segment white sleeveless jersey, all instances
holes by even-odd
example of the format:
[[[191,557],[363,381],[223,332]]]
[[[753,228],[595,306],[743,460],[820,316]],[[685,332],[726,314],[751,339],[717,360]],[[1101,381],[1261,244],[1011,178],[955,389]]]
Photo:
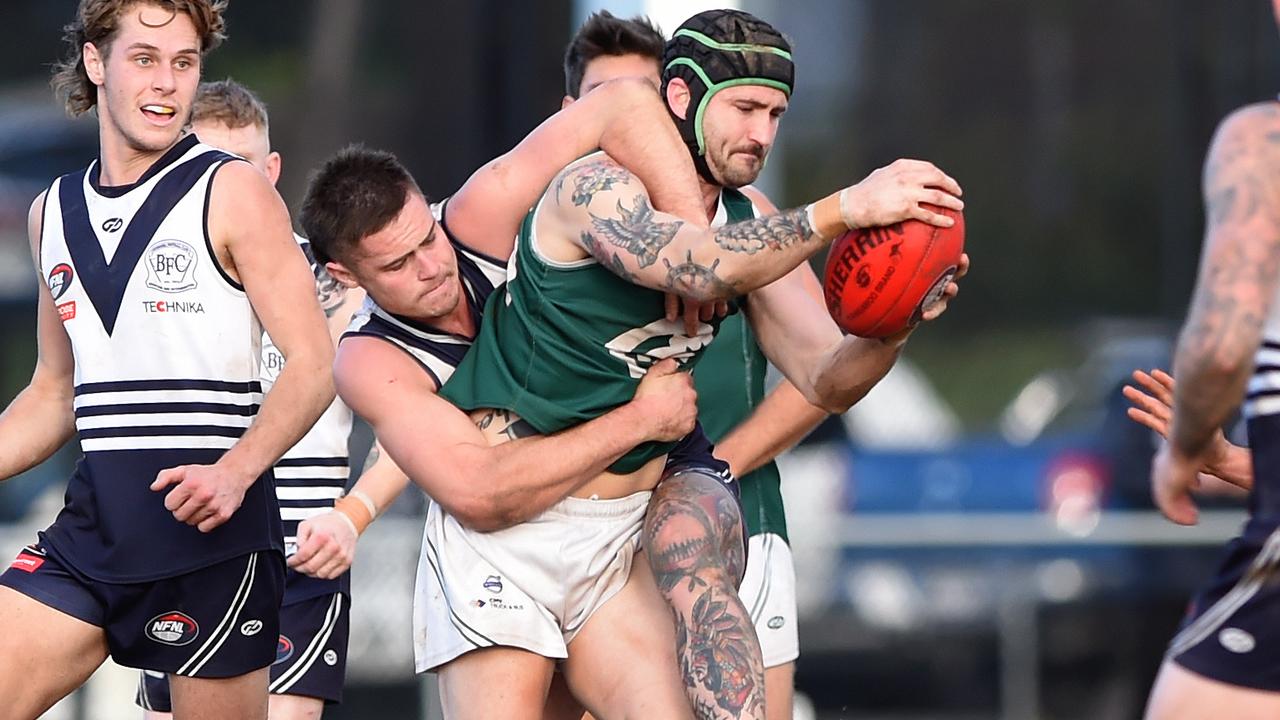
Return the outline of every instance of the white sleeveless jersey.
[[[353,412],[337,397],[307,433],[292,447],[286,451],[274,468],[277,498],[283,523],[286,554],[291,555],[296,549],[297,526],[301,521],[329,511],[342,493],[350,474],[348,451],[348,442],[353,423]],[[264,392],[268,392],[284,367],[285,359],[268,335],[262,334],[262,380]],[[316,276],[318,294],[322,284],[333,282],[323,266],[316,262],[308,241],[295,235]]]
[[[75,355],[76,423],[84,452],[145,449],[230,448],[252,421],[262,396],[259,380],[258,341],[261,326],[242,289],[225,275],[211,252],[204,228],[207,184],[217,163],[230,157],[207,146],[192,143],[179,159],[117,197],[101,194],[91,186],[89,173],[74,187],[67,186],[73,176],[56,180],[46,198],[40,252],[42,273],[46,278]],[[160,215],[155,201],[173,208]],[[64,218],[81,226],[64,227]]]
[[[185,572],[255,550],[281,547],[277,513],[269,479],[254,484],[233,519],[211,533],[201,533],[175,520],[163,506],[164,494],[148,490],[158,470],[178,465],[212,463],[241,436],[254,419],[262,398],[259,366],[261,326],[242,288],[224,272],[213,254],[206,223],[211,180],[218,167],[234,157],[187,137],[168,151],[133,185],[116,188],[98,187],[98,166],[57,179],[46,194],[39,253],[40,267],[71,343],[74,358],[75,422],[85,459],[68,485],[66,508],[46,533],[56,550],[88,576],[110,581],[143,581]]]

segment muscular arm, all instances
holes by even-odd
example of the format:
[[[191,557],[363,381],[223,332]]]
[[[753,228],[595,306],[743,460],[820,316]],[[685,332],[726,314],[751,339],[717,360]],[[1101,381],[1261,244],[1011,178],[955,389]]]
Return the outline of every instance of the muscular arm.
[[[452,234],[470,247],[498,258],[509,257],[520,223],[560,170],[584,155],[601,148],[654,189],[653,201],[659,208],[697,224],[706,225],[693,163],[661,99],[646,80],[626,78],[608,82],[546,120],[509,152],[483,166],[449,199],[446,221]]]
[[[470,418],[438,395],[433,380],[402,351],[377,338],[352,337],[341,344],[333,371],[342,400],[371,424],[380,442],[394,461],[425,492],[464,524],[480,531],[500,530],[533,517],[586,483],[635,446],[656,436],[655,418],[659,417],[651,402],[640,397],[598,418],[556,434],[517,439],[492,447]]]
[[[27,387],[19,393],[0,416],[0,480],[9,478],[35,466],[47,459],[75,434],[73,402],[74,359],[71,346],[44,278],[40,276],[37,316],[38,357],[33,375]],[[43,193],[31,206],[28,222],[29,237],[38,277],[40,273],[39,247],[44,199]]]
[[[646,184],[606,155],[594,155],[568,167],[558,176],[537,220],[539,251],[560,262],[574,262],[590,256],[627,281],[653,289],[675,293],[700,303],[727,299],[761,287],[786,274],[841,233],[860,224],[887,224],[918,215],[926,216],[920,201],[951,207],[962,205],[957,197],[935,187],[944,187],[958,194],[959,186],[931,164],[905,160],[875,172],[860,184],[848,189],[847,206],[867,210],[844,219],[838,192],[810,205],[713,229],[694,226],[654,208]]]
[[[736,426],[715,445],[716,456],[728,462],[735,476],[741,477],[766,464],[801,441],[829,415],[826,411],[811,404],[795,388],[792,384],[784,379],[764,399],[749,416]]]
[[[1186,458],[1199,457],[1242,397],[1280,275],[1280,142],[1280,110],[1274,102],[1244,108],[1227,118],[1218,129],[1207,159],[1204,174],[1204,191],[1207,215],[1205,249],[1188,319],[1179,339],[1174,365],[1177,383],[1171,432],[1172,451]]]
[[[261,174],[245,163],[231,162],[222,167],[215,177],[210,206],[210,234],[225,266],[238,277],[265,331],[287,360],[251,427],[217,463],[250,484],[303,436],[334,398],[330,366],[334,351],[315,292],[315,280],[298,245],[293,240],[288,214],[280,197]],[[243,223],[243,217],[253,217],[255,222]]]

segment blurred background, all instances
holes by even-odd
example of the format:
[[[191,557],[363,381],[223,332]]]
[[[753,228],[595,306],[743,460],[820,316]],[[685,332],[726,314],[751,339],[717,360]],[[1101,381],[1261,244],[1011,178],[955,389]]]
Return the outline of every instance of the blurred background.
[[[946,317],[914,334],[899,368],[847,416],[834,418],[782,463],[801,600],[800,715],[821,718],[1138,718],[1157,665],[1191,592],[1208,578],[1220,547],[1241,523],[1241,497],[1210,487],[1199,527],[1179,529],[1162,521],[1150,505],[1146,476],[1155,439],[1125,419],[1119,388],[1134,367],[1165,366],[1192,287],[1201,241],[1200,162],[1217,121],[1235,106],[1274,97],[1280,86],[1280,42],[1270,4],[1262,0],[1037,0],[739,0],[735,5],[768,19],[794,41],[798,85],[762,185],[783,208],[819,197],[901,156],[931,159],[963,183],[972,270]],[[228,11],[230,40],[207,60],[206,80],[231,76],[257,90],[270,106],[273,142],[285,158],[280,192],[296,209],[310,168],[347,142],[395,150],[430,195],[444,196],[560,106],[563,46],[587,12],[650,13],[668,33],[693,11],[726,3],[569,0],[436,2],[417,0],[235,0]],[[23,221],[30,201],[54,176],[81,166],[97,153],[94,120],[69,121],[54,102],[46,80],[74,0],[4,0],[0,40],[0,402],[24,387],[34,363],[34,290]],[[325,713],[332,718],[430,716],[431,681],[414,678],[409,660],[409,601],[420,533],[420,498],[413,497],[365,534],[357,562],[348,702]],[[75,447],[0,487],[0,537],[14,552],[56,513]],[[131,673],[106,669],[91,687],[50,712],[50,717],[133,718]]]

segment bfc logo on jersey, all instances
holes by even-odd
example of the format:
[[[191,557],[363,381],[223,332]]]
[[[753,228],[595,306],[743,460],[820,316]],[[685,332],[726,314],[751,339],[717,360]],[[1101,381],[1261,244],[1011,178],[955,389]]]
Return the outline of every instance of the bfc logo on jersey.
[[[288,660],[294,654],[294,643],[287,637],[281,634],[278,638],[275,660],[273,661],[273,665],[282,663]]]
[[[74,272],[71,266],[66,263],[60,263],[51,270],[48,277],[48,284],[52,297],[55,301],[62,297],[69,290],[74,278]]]
[[[146,625],[145,635],[152,640],[163,644],[175,646],[183,646],[192,642],[199,634],[199,627],[195,620],[182,612],[171,611],[152,618]]]
[[[146,259],[147,279],[146,283],[147,287],[167,293],[180,293],[196,288],[197,284],[193,276],[197,258],[196,252],[192,246],[184,242],[176,240],[163,240],[153,245],[148,251]]]

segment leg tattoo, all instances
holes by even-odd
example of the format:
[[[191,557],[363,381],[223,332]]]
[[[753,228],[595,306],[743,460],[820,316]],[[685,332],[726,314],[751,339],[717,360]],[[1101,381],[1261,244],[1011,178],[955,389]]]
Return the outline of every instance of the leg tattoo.
[[[717,479],[690,472],[666,479],[656,492],[646,519],[645,543],[656,580],[674,613],[679,664],[696,717],[717,720],[764,717],[764,669],[758,642],[748,611],[737,596],[736,585],[741,576],[744,553],[741,516],[735,501]]]

